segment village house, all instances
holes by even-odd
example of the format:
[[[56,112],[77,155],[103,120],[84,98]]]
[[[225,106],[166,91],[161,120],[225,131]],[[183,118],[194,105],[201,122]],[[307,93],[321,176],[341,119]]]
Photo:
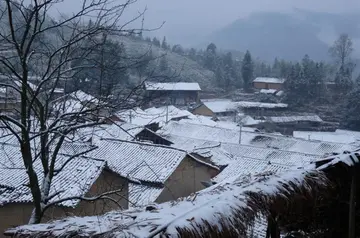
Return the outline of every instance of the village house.
[[[275,116],[263,117],[260,124],[259,122],[256,126],[256,128],[264,130],[268,132],[279,132],[285,135],[292,135],[294,130],[309,130],[320,131],[318,130],[327,131],[334,131],[337,125],[333,123],[329,123],[324,121],[317,115],[295,115],[293,116]]]
[[[109,191],[119,191],[110,195],[113,201],[101,199],[89,202],[78,199],[72,199],[64,201],[48,209],[44,216],[44,222],[72,215],[84,216],[89,215],[98,215],[111,210],[140,206],[155,202],[161,203],[189,195],[204,188],[203,181],[208,181],[219,173],[219,168],[183,150],[146,143],[134,142],[118,140],[116,130],[110,130],[113,134],[106,134],[110,131],[104,130],[100,136],[97,132],[98,138],[95,144],[97,148],[83,156],[72,160],[54,179],[51,188],[50,194],[63,190],[49,202],[72,197],[93,197]],[[28,178],[21,164],[21,154],[16,144],[2,144],[1,148],[0,185],[0,219],[5,221],[0,224],[0,232],[10,227],[21,225],[27,223],[33,207],[31,192],[25,185]],[[89,148],[89,145],[76,143],[66,143],[57,159],[57,166],[61,167],[70,155],[80,153],[82,149]],[[39,171],[38,176],[42,175],[40,161],[33,166]],[[136,134],[139,130],[135,128],[128,129],[129,134]]]
[[[92,127],[84,128],[77,130],[74,134],[74,138],[71,139],[74,141],[79,141],[83,143],[89,143],[92,145],[99,145],[101,140],[106,139],[114,139],[121,140],[134,141],[151,142],[155,144],[166,145],[168,146],[172,144],[170,141],[144,126],[135,125],[128,123],[114,123],[110,125],[106,124],[99,125]]]
[[[54,177],[49,194],[59,193],[48,202],[57,204],[50,207],[46,210],[42,221],[44,222],[55,219],[60,219],[69,216],[77,215],[77,216],[100,215],[115,209],[124,209],[128,208],[128,180],[109,170],[107,167],[106,161],[79,157],[70,161],[59,174]],[[22,167],[21,155],[18,146],[2,144],[0,151],[1,156],[0,175],[0,231],[2,235],[4,230],[13,227],[28,223],[33,209],[32,196],[29,188],[26,186],[28,179],[26,172]],[[67,199],[73,197],[92,197],[100,195],[105,192],[114,191],[118,192],[108,196],[113,200],[105,199],[100,199],[93,201],[87,201],[79,199]],[[69,159],[70,155],[63,154],[58,156],[57,161],[57,168],[59,168]],[[41,166],[39,162],[34,164],[36,170],[38,170],[39,181],[42,180]],[[60,200],[64,200],[61,203],[55,203]]]
[[[136,125],[143,126],[155,132],[166,123],[170,121],[178,121],[183,119],[187,119],[194,116],[193,114],[186,110],[182,110],[172,105],[166,105],[168,106],[157,107],[153,107],[143,110],[137,107],[133,109],[122,110],[116,113],[116,115],[119,119],[119,121],[125,122]]]
[[[159,134],[175,144],[171,146],[176,146],[175,140],[171,138],[174,136],[178,137],[217,142],[221,143],[225,150],[233,154],[235,153],[224,147],[227,146],[231,147],[235,150],[242,145],[248,145],[254,147],[236,154],[239,155],[251,154],[251,150],[255,150],[256,147],[302,153],[314,155],[324,156],[325,154],[344,151],[350,151],[356,149],[357,145],[352,144],[328,142],[295,138],[278,134],[264,133],[256,132],[253,128],[243,127],[238,130],[214,127],[210,126],[187,123],[185,123],[181,122],[170,122],[157,132]]]
[[[262,89],[273,89],[279,91],[284,89],[284,84],[286,80],[286,79],[275,78],[267,77],[259,77],[254,80],[253,79],[253,84],[254,88],[261,90]]]
[[[208,181],[219,173],[219,169],[217,167],[198,159],[185,151],[169,147],[145,143],[116,140],[102,140],[99,145],[99,149],[92,151],[87,155],[91,158],[99,159],[101,158],[107,161],[109,168],[116,173],[133,181],[137,181],[137,183],[133,183],[129,185],[129,206],[140,206],[155,202],[159,203],[177,199],[177,198],[187,196],[204,188],[203,181]]]
[[[215,117],[226,116],[233,116],[235,117],[238,111],[237,104],[229,99],[208,99],[206,100],[201,100],[202,103],[197,106],[194,107],[191,111],[193,114],[198,115],[207,116],[217,118]]]
[[[156,235],[170,237],[213,237],[242,238],[269,237],[273,238],[286,237],[299,231],[306,236],[323,237],[349,237],[349,233],[355,234],[360,231],[358,215],[359,209],[355,204],[359,202],[359,197],[351,194],[357,194],[358,190],[356,183],[352,183],[359,169],[360,157],[357,151],[344,153],[321,160],[305,168],[292,168],[285,172],[279,172],[265,171],[231,176],[204,190],[199,192],[192,196],[173,202],[165,203],[136,210],[114,212],[98,217],[70,218],[40,225],[24,226],[6,231],[6,235],[18,237],[44,237],[48,236],[57,237],[61,228],[61,236],[77,236],[86,237],[92,235],[100,236],[107,235],[114,235],[123,237],[138,236],[152,237]]]
[[[182,82],[168,83],[145,82],[145,88],[147,95],[152,102],[152,103],[162,105],[168,104],[175,105],[188,105],[199,102],[199,93],[201,89],[198,83]]]
[[[193,108],[191,112],[196,115],[200,115],[214,117],[222,117],[226,116],[229,117],[233,117],[233,120],[236,120],[239,112],[255,117],[260,117],[272,112],[277,112],[285,110],[289,105],[282,103],[264,103],[260,102],[240,101],[233,101],[229,99],[211,99],[209,100],[202,100],[202,104],[199,105]]]

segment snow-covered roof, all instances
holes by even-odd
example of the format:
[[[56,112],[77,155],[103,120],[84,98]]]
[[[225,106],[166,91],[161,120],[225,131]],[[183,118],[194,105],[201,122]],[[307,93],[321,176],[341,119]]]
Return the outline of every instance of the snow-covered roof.
[[[269,94],[274,94],[278,91],[275,89],[262,89],[261,88],[260,93]]]
[[[294,137],[299,138],[310,140],[317,140],[327,142],[341,143],[352,144],[360,144],[360,133],[351,133],[340,130],[338,130],[334,132],[311,131],[294,131],[293,134]]]
[[[278,123],[298,122],[304,121],[313,122],[323,122],[323,120],[317,115],[309,115],[305,116],[288,116],[270,117],[266,117],[266,121],[267,120],[271,122]]]
[[[201,89],[198,83],[181,82],[171,83],[163,83],[149,82],[145,82],[145,89],[149,91],[201,91]]]
[[[223,128],[228,129],[239,129],[238,123],[229,121],[225,121],[221,120],[215,121],[210,117],[199,115],[191,115],[193,116],[188,116],[190,117],[186,119],[182,119],[181,122],[184,123],[194,124],[207,126]]]
[[[168,134],[180,136],[197,139],[204,140],[220,142],[225,143],[239,143],[240,130],[228,129],[217,127],[206,126],[188,123],[181,122],[175,122],[171,121],[162,128],[158,133],[161,135],[168,135]],[[242,139],[243,143],[251,141],[257,134],[250,134],[246,133],[255,130],[252,128],[242,127]]]
[[[86,93],[81,90],[79,90],[74,92],[73,92],[68,95],[75,100],[79,101],[83,103],[89,103],[89,102],[93,103],[97,103],[100,101],[91,95]]]
[[[285,79],[276,78],[270,77],[258,77],[252,82],[268,83],[277,83],[281,84],[285,82],[287,80]]]
[[[215,113],[219,113],[233,111],[237,111],[237,107],[236,103],[228,99],[220,99],[218,100],[213,100],[205,101],[207,100],[202,100],[203,104],[207,107],[213,112]]]
[[[242,127],[241,140],[241,145],[249,145],[257,147],[282,150],[292,152],[305,153],[307,154],[323,156],[324,154],[345,151],[350,151],[358,148],[354,145],[350,145],[341,143],[324,142],[307,140],[274,134],[262,133],[255,132],[245,127]],[[223,144],[231,144],[238,145],[240,137],[240,130],[235,130],[185,123],[179,122],[170,122],[161,129],[158,133],[165,136],[170,135],[208,141],[219,142]],[[224,149],[233,154],[230,150]],[[171,141],[171,138],[167,137],[167,138]]]
[[[109,169],[124,177],[128,178],[135,181],[144,181],[156,183],[164,183],[170,175],[174,172],[177,167],[186,156],[187,154],[185,151],[173,148],[162,146],[144,143],[124,141],[101,140],[98,149],[93,151],[88,154],[89,157],[97,159],[103,159],[107,161]]]
[[[287,108],[288,106],[287,104],[281,103],[267,103],[259,102],[241,101],[237,101],[237,102],[227,99],[220,99],[216,100],[202,100],[203,104],[215,113],[229,112],[233,111],[235,112],[241,109],[242,108],[267,108],[269,109],[274,108]]]
[[[130,109],[119,112],[115,114],[122,120],[132,124],[145,126],[154,123],[160,123],[161,125],[171,120],[184,118],[193,116],[193,114],[186,110],[182,110],[175,107],[175,106],[170,105],[156,108],[154,107],[143,110],[139,108]]]
[[[116,211],[108,213],[103,216],[77,218],[68,218],[48,224],[28,225],[13,229],[10,233],[18,231],[22,234],[45,234],[53,236],[70,234],[81,236],[108,234],[119,237],[128,237],[128,235],[140,237],[151,237],[157,236],[179,237],[184,230],[201,235],[213,228],[220,232],[223,228],[230,227],[239,234],[246,233],[247,229],[254,225],[254,221],[262,212],[265,206],[275,204],[278,198],[289,198],[300,191],[311,190],[312,185],[323,187],[327,186],[326,180],[322,173],[317,171],[313,167],[305,170],[293,170],[277,174],[268,172],[259,174],[233,177],[199,192],[192,196],[174,201],[152,206],[152,211],[146,211],[146,208],[126,211]],[[238,222],[239,226],[234,226],[234,221]],[[253,194],[258,196],[249,196]],[[206,226],[202,226],[206,222]]]
[[[160,195],[164,189],[163,187],[157,187],[133,183],[129,183],[129,207],[138,207],[143,206],[154,203],[156,200]]]
[[[89,110],[89,106],[88,108],[87,106],[82,104],[81,101],[73,99],[70,98],[65,101],[61,101],[61,100],[53,102],[53,110],[62,114],[75,113],[79,113],[80,115],[83,111],[84,113]]]
[[[84,196],[89,190],[100,175],[105,166],[105,162],[100,160],[94,160],[80,157],[70,161],[59,174],[55,176],[52,182],[50,190],[50,194],[55,194],[56,192],[63,191],[50,200],[49,202],[75,196]],[[14,168],[4,167],[0,167],[0,184],[5,183],[12,186],[0,194],[0,205],[11,203],[32,202],[31,190],[24,184],[28,184],[28,176],[25,169],[20,167]],[[60,154],[57,159],[57,163],[56,168],[60,168],[69,157]],[[61,206],[74,207],[78,204],[79,200],[70,200],[60,203]],[[35,169],[39,171],[37,172],[40,182],[43,178],[40,165],[36,165]]]
[[[255,120],[255,119],[248,115],[245,116],[240,119],[240,123],[244,126],[248,126],[255,125],[259,124],[260,122],[259,120]]]
[[[131,124],[127,123],[114,123],[110,125],[99,125],[92,127],[83,128],[76,131],[75,138],[71,138],[72,141],[88,142],[91,138],[93,144],[97,145],[101,143],[100,140],[105,139],[126,140],[130,140],[128,141],[134,140],[139,133],[147,129],[141,126]]]
[[[341,129],[337,129],[335,132],[338,134],[349,135],[354,136],[360,138],[360,131],[354,131]]]
[[[348,144],[328,142],[309,140],[302,139],[291,137],[282,136],[274,135],[264,134],[262,135],[258,135],[248,144],[255,146],[267,148],[281,149],[281,150],[297,152],[323,156],[326,154],[337,153],[344,151],[349,151],[353,150],[357,148],[357,146]]]
[[[254,102],[244,101],[240,101],[235,103],[241,108],[269,108],[267,109],[276,108],[287,108],[288,106],[288,104],[280,103],[272,103]]]
[[[271,172],[275,172],[275,173],[291,169],[291,167],[285,165],[273,163],[269,163],[268,161],[256,159],[244,158],[237,158],[237,159],[233,161],[219,174],[211,180],[217,183],[221,182],[232,177],[238,176],[242,175],[255,174],[261,173],[267,171]]]

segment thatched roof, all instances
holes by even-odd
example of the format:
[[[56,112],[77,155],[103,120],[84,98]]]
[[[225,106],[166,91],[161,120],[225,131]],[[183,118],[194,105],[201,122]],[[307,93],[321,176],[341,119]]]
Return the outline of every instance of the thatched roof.
[[[12,235],[16,237],[84,237],[88,236],[99,237],[151,237],[163,235],[169,237],[248,237],[247,233],[253,226],[255,219],[262,217],[267,217],[271,214],[280,214],[284,217],[277,222],[285,229],[289,227],[284,221],[291,220],[306,212],[307,209],[297,209],[297,204],[305,204],[302,208],[306,207],[308,201],[318,197],[319,193],[328,189],[330,183],[324,171],[333,165],[341,163],[351,167],[360,160],[349,160],[349,154],[338,156],[327,161],[317,170],[314,164],[305,169],[296,169],[282,174],[264,173],[253,175],[249,175],[232,178],[197,193],[192,196],[175,201],[128,211],[115,211],[96,217],[69,218],[48,224],[30,225],[8,230],[6,235]]]

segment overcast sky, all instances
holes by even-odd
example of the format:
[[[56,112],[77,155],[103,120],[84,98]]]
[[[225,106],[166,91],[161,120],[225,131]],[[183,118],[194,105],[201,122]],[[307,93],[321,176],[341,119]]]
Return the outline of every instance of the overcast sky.
[[[173,44],[177,42],[187,44],[186,39],[202,37],[230,23],[239,18],[244,17],[253,12],[260,11],[268,11],[289,12],[295,7],[314,11],[339,13],[340,12],[360,12],[360,0],[138,0],[137,4],[132,5],[125,16],[128,18],[147,7],[145,22],[148,27],[155,27],[161,25],[162,21],[166,21],[164,26],[154,34],[161,36],[166,35]],[[79,0],[66,0],[59,10],[64,11],[70,11],[74,8],[75,2],[82,2]]]

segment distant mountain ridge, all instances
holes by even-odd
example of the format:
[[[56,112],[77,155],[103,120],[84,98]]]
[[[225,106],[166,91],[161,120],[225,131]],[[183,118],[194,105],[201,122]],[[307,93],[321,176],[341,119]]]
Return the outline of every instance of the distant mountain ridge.
[[[354,14],[340,15],[329,13],[320,13],[307,11],[299,9],[294,9],[293,13],[289,14],[283,13],[263,12],[255,13],[246,18],[239,19],[227,26],[215,32],[206,39],[213,42],[220,48],[229,50],[232,49],[242,51],[250,50],[254,56],[266,60],[272,60],[276,57],[291,60],[299,60],[307,53],[310,57],[316,60],[329,60],[328,49],[330,44],[342,33],[347,33],[354,38],[355,47],[359,38],[360,43],[360,32],[357,30],[360,22],[360,16]]]

